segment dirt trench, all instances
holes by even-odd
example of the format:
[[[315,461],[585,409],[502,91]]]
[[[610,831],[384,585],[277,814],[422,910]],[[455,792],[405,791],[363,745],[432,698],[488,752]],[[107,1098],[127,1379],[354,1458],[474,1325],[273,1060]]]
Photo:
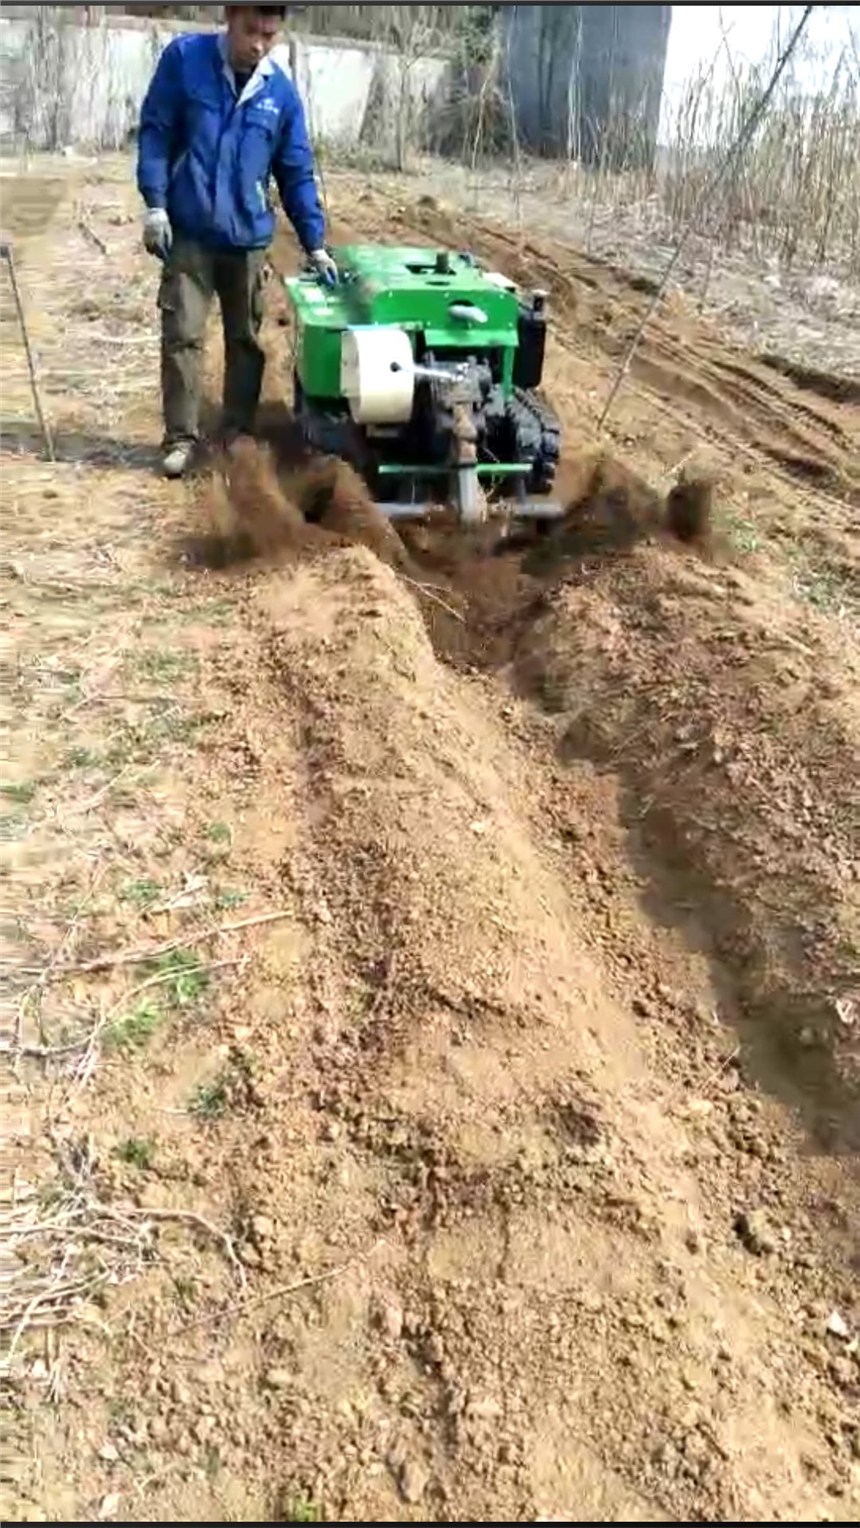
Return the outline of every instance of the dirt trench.
[[[280,475],[246,447],[214,508],[222,557],[213,559],[211,484],[196,504],[167,490],[149,510],[129,475],[104,502],[61,480],[62,534],[90,548],[94,515],[116,550],[109,565],[169,581],[169,616],[148,592],[123,674],[164,686],[175,654],[197,657],[180,702],[202,712],[193,737],[171,712],[169,766],[140,805],[112,804],[108,831],[143,888],[168,879],[183,888],[176,904],[99,902],[78,939],[83,964],[118,942],[209,937],[213,916],[238,925],[219,939],[209,987],[135,1049],[109,1054],[63,1124],[76,1186],[119,1216],[154,1216],[138,1262],[76,1313],[56,1361],[63,1404],[40,1402],[36,1363],[16,1395],[17,1419],[38,1429],[39,1476],[14,1513],[137,1521],[361,1520],[854,1521],[860,1506],[857,1325],[856,1026],[854,1022],[856,657],[835,619],[788,598],[773,565],[723,545],[719,501],[738,485],[718,475],[715,536],[694,547],[668,533],[666,469],[689,453],[690,437],[667,430],[661,472],[598,463],[579,452],[587,367],[565,315],[553,364],[569,444],[563,479],[576,507],[560,533],[537,546],[476,547],[446,533],[392,539],[352,497],[354,482]],[[113,632],[92,690],[66,704],[73,719],[101,706],[115,734]],[[201,869],[217,890],[249,889],[262,924],[235,912],[195,912]],[[374,236],[385,210],[371,200],[342,203],[342,228]],[[142,671],[132,664],[157,623],[175,647]],[[613,313],[635,307],[635,290],[591,271]],[[238,546],[230,499],[239,486],[259,532]],[[790,492],[773,510],[814,525],[821,508]],[[592,289],[569,251],[570,316]],[[821,555],[848,555],[836,514]],[[95,777],[82,800],[91,815],[112,783]],[[37,840],[26,865],[47,907]],[[782,382],[773,415],[752,449],[780,431]],[[284,391],[286,360],[280,345],[269,386]],[[19,577],[11,598],[34,597]]]
[[[242,1008],[242,1048],[264,1056],[250,1106],[214,1135],[205,1177],[225,1185],[234,1223],[248,1226],[260,1294],[321,1254],[342,1273],[314,1316],[232,1324],[218,1348],[232,1410],[292,1499],[324,1500],[333,1514],[354,1517],[577,1517],[586,1505],[604,1521],[811,1515],[820,1511],[820,1482],[835,1468],[837,1512],[853,1501],[844,1422],[836,1421],[837,1454],[822,1454],[816,1420],[830,1381],[797,1358],[795,1333],[811,1286],[849,1290],[852,1231],[827,1222],[828,1255],[823,1263],[809,1188],[785,1180],[792,1140],[715,1013],[727,1014],[712,959],[684,937],[663,949],[637,907],[651,873],[630,856],[624,784],[568,751],[562,729],[458,655],[454,670],[436,656],[414,593],[365,546],[335,546],[244,585],[249,656],[231,678],[242,732],[254,717],[254,804],[240,850],[259,883],[275,879],[295,910],[296,931],[266,943],[265,966]],[[777,1256],[770,1225],[791,1229],[790,1252]],[[588,626],[598,650],[610,634],[597,617]],[[534,618],[520,639],[525,652],[541,635]],[[259,1384],[277,1386],[274,1401],[260,1409]]]
[[[457,561],[452,577],[468,615],[461,627],[440,610],[427,615],[438,652],[495,674],[554,720],[554,746],[561,762],[608,773],[619,782],[628,853],[641,876],[643,900],[657,919],[674,924],[710,959],[724,1019],[739,1026],[758,1080],[799,1110],[815,1140],[826,1149],[856,1154],[860,1142],[860,1073],[853,1019],[860,955],[855,851],[860,827],[860,796],[842,772],[860,748],[860,732],[846,686],[843,656],[833,650],[823,665],[809,663],[778,608],[761,599],[738,570],[640,529],[624,546],[605,545],[588,509],[568,549],[565,533],[499,572]]]
[[[860,797],[843,783],[844,762],[860,752],[860,733],[842,679],[798,672],[798,646],[774,609],[757,609],[713,528],[713,481],[688,477],[662,498],[630,470],[599,451],[565,463],[568,491],[577,484],[563,523],[548,535],[516,537],[414,527],[396,535],[348,467],[298,465],[289,423],[278,428],[271,416],[272,452],[248,442],[228,472],[241,555],[307,558],[351,542],[369,547],[415,589],[436,655],[454,666],[493,675],[554,719],[554,749],[562,765],[580,762],[618,778],[628,852],[643,880],[643,898],[656,917],[678,925],[711,962],[724,1020],[741,1028],[755,1075],[798,1110],[820,1146],[853,1154],[860,1145],[860,1070],[849,1018],[856,998],[860,909],[854,874]],[[805,829],[810,842],[800,858],[795,847]]]
[[[304,524],[295,474],[287,498],[270,462],[247,446],[228,485],[247,502],[258,475],[261,540],[235,548],[231,521],[217,526],[239,558],[207,576],[234,612],[229,639],[207,664],[206,699],[221,718],[194,773],[191,820],[234,814],[231,872],[286,917],[254,940],[255,963],[210,1011],[204,1035],[194,1023],[156,1045],[146,1073],[110,1068],[101,1080],[99,1193],[123,1192],[127,1177],[107,1160],[116,1135],[144,1136],[159,1092],[159,1172],[147,1174],[147,1199],[228,1227],[251,1284],[247,1309],[204,1244],[191,1262],[196,1295],[175,1301],[166,1265],[110,1302],[115,1341],[77,1340],[72,1393],[97,1371],[96,1418],[133,1393],[155,1479],[124,1507],[129,1520],[270,1519],[312,1509],[343,1520],[581,1518],[615,1521],[852,1519],[856,1506],[855,1363],[824,1330],[830,1310],[853,1320],[857,1247],[854,1191],[833,1154],[806,1152],[796,1125],[771,1099],[786,1082],[735,1029],[746,978],[730,947],[718,948],[702,883],[712,867],[695,841],[668,893],[663,842],[640,842],[643,793],[630,722],[661,714],[647,686],[679,637],[649,593],[721,600],[729,571],[669,537],[659,499],[623,472],[630,508],[620,547],[600,507],[605,470],[585,474],[579,517],[601,549],[586,556],[575,512],[552,548],[470,552],[454,536],[417,533],[393,556],[348,477],[313,477],[313,525]],[[624,646],[625,594],[661,650],[639,672]],[[224,1106],[196,1129],[180,1106],[191,1076]],[[771,931],[752,896],[746,902],[751,944]],[[67,1459],[71,1434],[51,1435],[49,1458]],[[682,793],[674,804],[676,844],[691,806]]]

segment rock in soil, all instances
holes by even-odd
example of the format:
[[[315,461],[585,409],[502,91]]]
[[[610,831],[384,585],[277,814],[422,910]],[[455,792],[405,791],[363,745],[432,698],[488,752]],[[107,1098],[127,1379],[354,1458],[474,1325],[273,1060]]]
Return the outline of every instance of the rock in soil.
[[[770,1226],[765,1212],[761,1210],[741,1211],[735,1220],[735,1229],[743,1245],[754,1255],[761,1256],[775,1253],[777,1246],[777,1240]]]
[[[429,1473],[421,1462],[417,1460],[407,1460],[400,1469],[399,1484],[402,1495],[405,1501],[412,1504],[420,1502],[425,1495],[429,1482]]]

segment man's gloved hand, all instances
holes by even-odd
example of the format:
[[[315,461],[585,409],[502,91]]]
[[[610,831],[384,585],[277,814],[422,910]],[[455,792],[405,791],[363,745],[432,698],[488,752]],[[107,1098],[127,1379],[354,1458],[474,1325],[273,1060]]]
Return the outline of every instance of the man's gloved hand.
[[[162,261],[167,260],[172,244],[172,229],[166,210],[159,208],[151,208],[146,211],[143,222],[143,243],[147,252]]]
[[[338,280],[338,271],[334,260],[324,248],[310,252],[309,259],[317,274],[323,283],[330,286],[336,285]]]

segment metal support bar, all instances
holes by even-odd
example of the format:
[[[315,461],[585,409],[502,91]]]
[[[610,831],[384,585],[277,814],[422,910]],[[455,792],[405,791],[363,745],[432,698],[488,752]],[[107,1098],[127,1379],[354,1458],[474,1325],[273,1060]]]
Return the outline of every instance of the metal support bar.
[[[510,517],[516,519],[520,518],[534,520],[559,520],[565,517],[566,507],[556,501],[547,501],[533,500],[515,504],[509,512]]]
[[[26,319],[17,278],[11,242],[3,238],[0,242],[0,257],[6,261],[14,300],[22,336],[34,405],[48,458],[52,462],[56,461],[52,436],[42,406],[35,362],[30,342]]]
[[[405,465],[394,463],[380,463],[376,469],[379,476],[395,477],[399,476],[416,478],[427,477],[446,477],[451,470],[449,466],[421,465]],[[517,476],[528,477],[532,470],[532,463],[478,462],[474,468],[479,478],[491,478],[495,476]]]
[[[564,517],[565,508],[555,500],[542,502],[536,500],[511,505],[502,509],[492,505],[489,518],[557,521]],[[429,502],[421,503],[407,503],[391,501],[377,501],[376,508],[390,520],[425,521],[451,511],[445,506]]]

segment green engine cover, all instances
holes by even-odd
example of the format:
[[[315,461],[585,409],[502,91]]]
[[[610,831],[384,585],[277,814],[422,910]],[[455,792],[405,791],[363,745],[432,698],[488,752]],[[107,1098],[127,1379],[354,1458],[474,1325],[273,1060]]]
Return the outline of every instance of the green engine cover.
[[[306,397],[321,400],[340,399],[341,336],[344,330],[355,325],[398,325],[413,336],[413,353],[419,335],[425,348],[437,353],[461,350],[465,354],[495,353],[499,360],[494,370],[506,396],[511,392],[521,295],[505,277],[484,271],[467,255],[427,248],[352,245],[331,249],[342,279],[336,288],[326,288],[311,274],[286,279],[285,286],[294,310],[296,329],[296,370]],[[485,321],[451,312],[455,304],[478,309],[485,317]]]

